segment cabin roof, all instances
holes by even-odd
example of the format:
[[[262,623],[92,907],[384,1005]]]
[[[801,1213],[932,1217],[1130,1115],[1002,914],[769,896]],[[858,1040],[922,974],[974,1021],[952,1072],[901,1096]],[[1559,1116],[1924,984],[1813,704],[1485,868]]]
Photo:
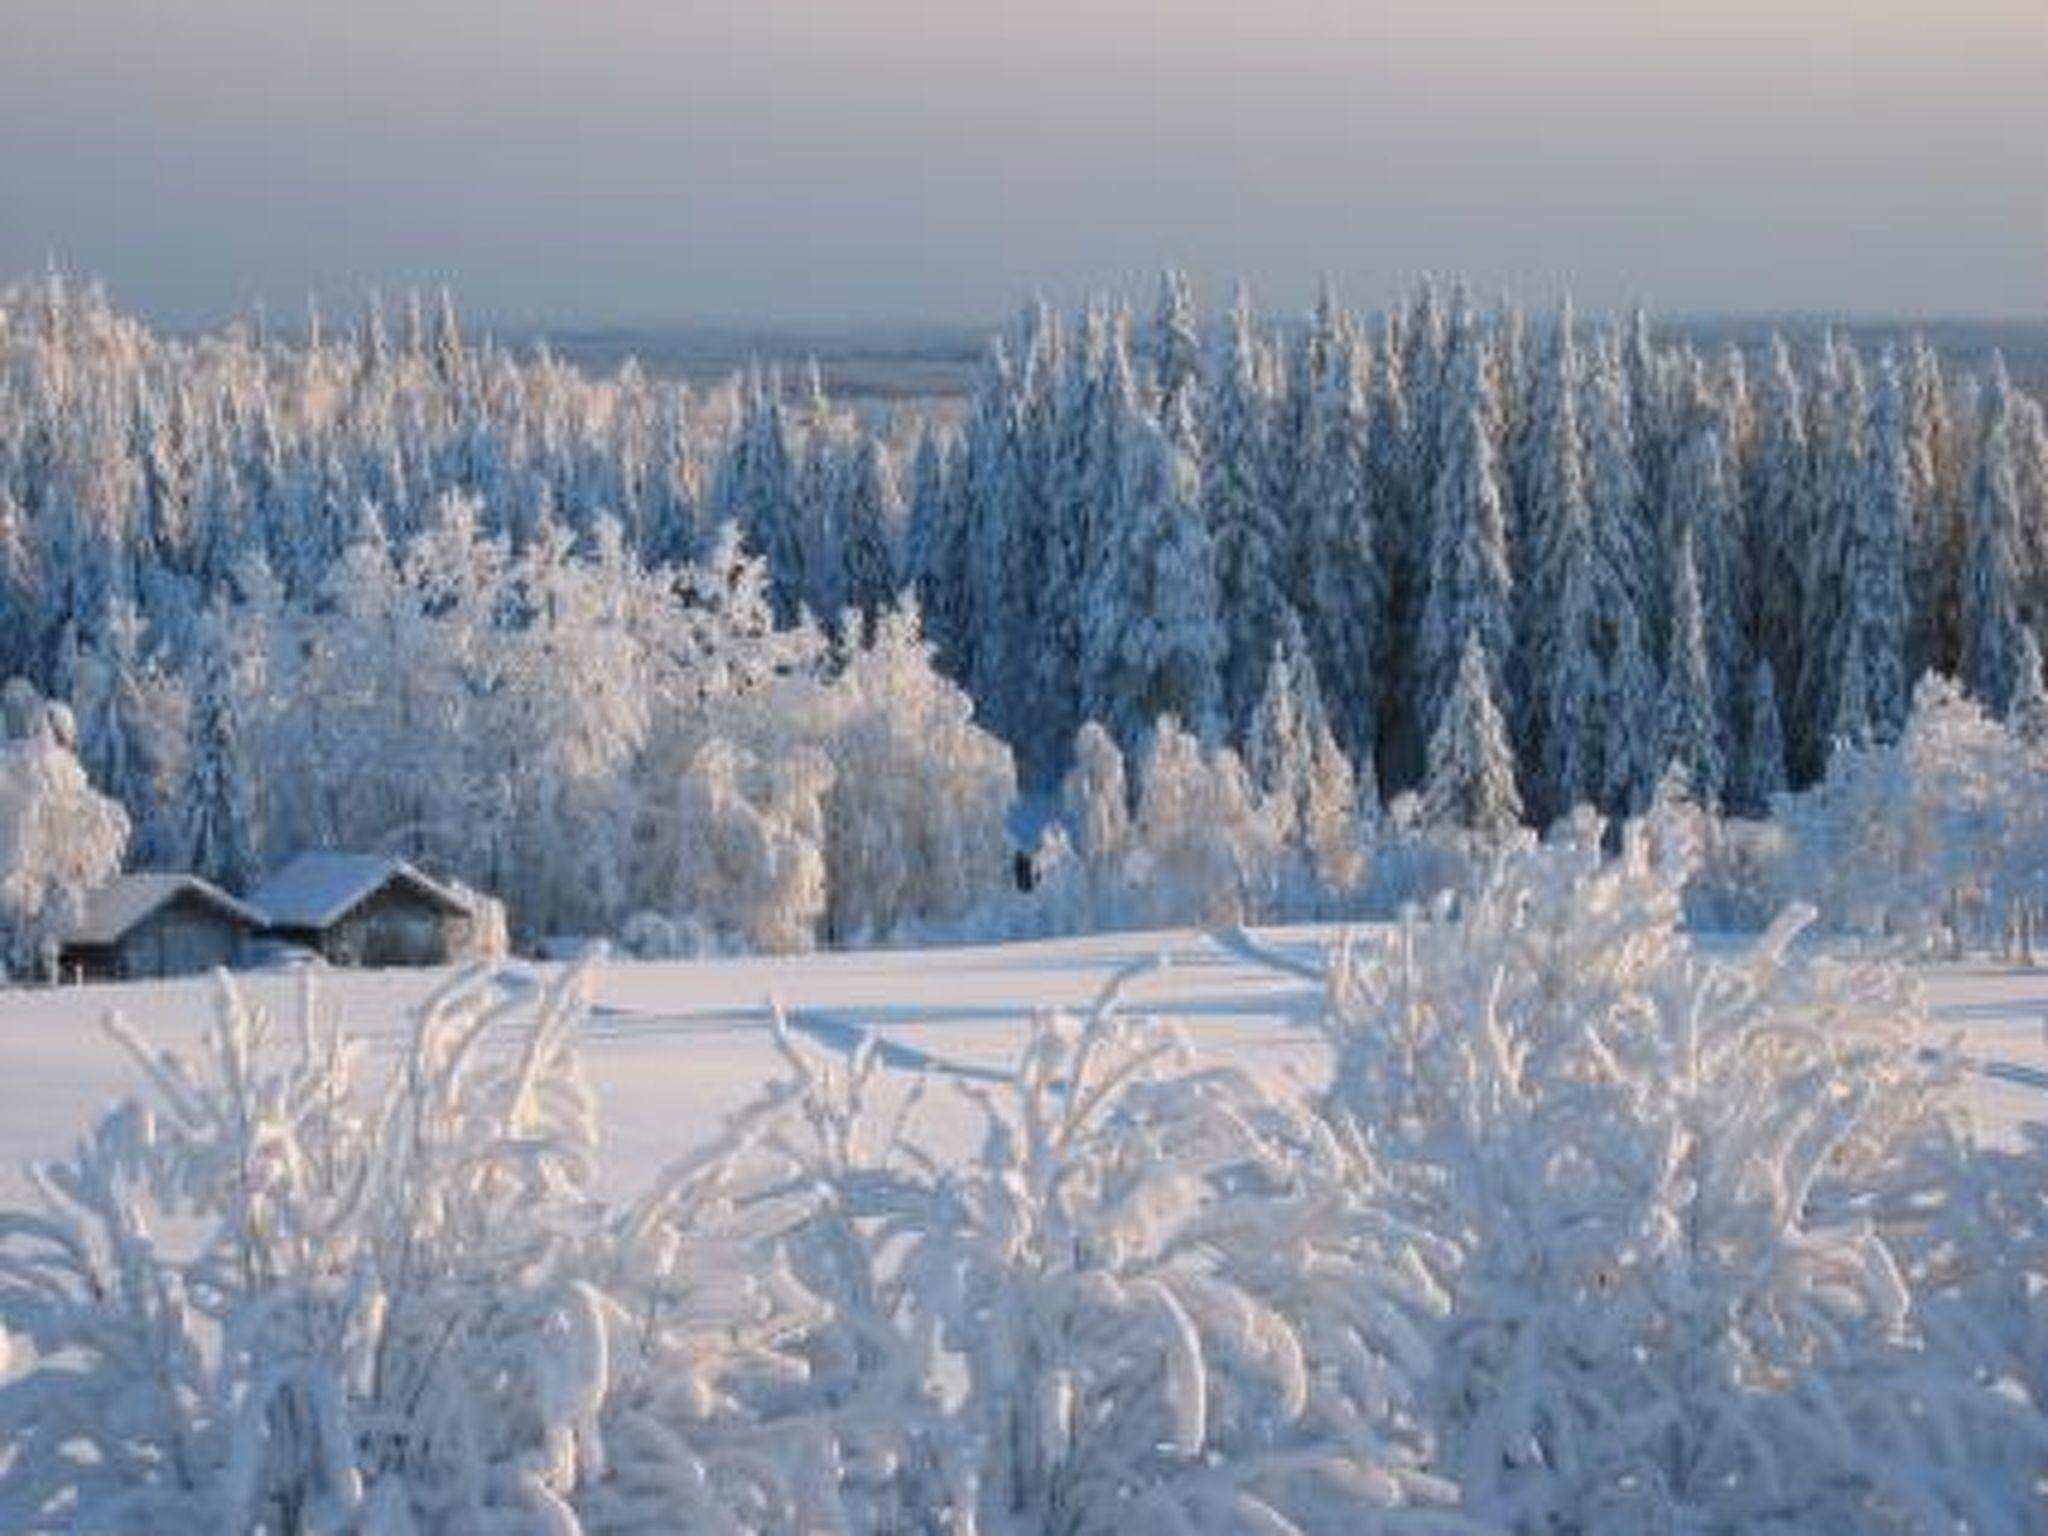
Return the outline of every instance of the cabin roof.
[[[265,915],[198,876],[180,873],[138,872],[118,876],[88,895],[83,916],[62,941],[65,946],[102,947],[117,944],[141,924],[181,896],[188,895],[219,913],[223,918],[253,929],[265,927]]]
[[[452,915],[468,915],[472,910],[469,902],[448,887],[428,877],[405,860],[389,856],[318,850],[299,853],[250,894],[250,901],[275,928],[326,929],[383,888],[397,883],[415,892],[423,901]]]

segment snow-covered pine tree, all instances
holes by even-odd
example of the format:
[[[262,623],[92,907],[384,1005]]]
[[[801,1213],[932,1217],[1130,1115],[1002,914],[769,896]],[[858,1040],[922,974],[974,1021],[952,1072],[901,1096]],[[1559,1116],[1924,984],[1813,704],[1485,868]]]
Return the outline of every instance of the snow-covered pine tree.
[[[1505,719],[1493,699],[1493,669],[1482,636],[1475,629],[1465,641],[1454,685],[1429,742],[1428,771],[1422,794],[1422,813],[1425,824],[1448,830],[1463,830],[1493,842],[1504,838],[1521,824],[1522,805],[1515,779],[1515,765]]]
[[[898,598],[899,588],[894,529],[898,514],[894,476],[883,446],[875,434],[864,432],[841,462],[834,486],[835,514],[843,563],[841,585],[844,606],[861,614],[869,624]]]
[[[928,423],[920,432],[913,457],[904,560],[906,578],[914,587],[924,614],[927,636],[937,648],[941,664],[956,678],[967,676],[971,643],[963,609],[966,592],[966,516],[960,493],[958,442]]]
[[[1381,630],[1387,592],[1380,555],[1372,470],[1372,360],[1368,344],[1347,325],[1333,324],[1317,371],[1307,384],[1293,526],[1294,552],[1291,588],[1338,740],[1350,758],[1370,762],[1376,748]]]
[[[1273,401],[1264,382],[1261,345],[1254,331],[1249,295],[1240,287],[1211,353],[1202,418],[1202,504],[1214,552],[1218,616],[1225,642],[1218,674],[1223,720],[1230,734],[1240,731],[1258,694],[1271,644],[1284,621],[1287,603],[1284,587],[1287,539],[1278,513],[1272,427]]]
[[[1795,693],[1804,659],[1809,555],[1813,535],[1812,472],[1804,393],[1786,341],[1773,333],[1754,402],[1755,428],[1745,481],[1749,562],[1755,577],[1750,621],[1758,651],[1770,662],[1779,686]]]
[[[1170,402],[1164,423],[1138,419],[1127,451],[1119,521],[1111,544],[1102,552],[1101,575],[1087,613],[1085,699],[1087,712],[1129,750],[1163,713],[1189,721],[1205,736],[1216,730],[1218,706],[1217,670],[1224,645],[1219,625],[1212,548],[1200,504],[1199,451],[1187,401]]]
[[[1193,407],[1201,380],[1202,354],[1199,317],[1191,285],[1185,272],[1170,268],[1162,273],[1148,343],[1151,388],[1158,412],[1163,416],[1177,400],[1185,400]]]
[[[1710,680],[1718,728],[1725,739],[1746,670],[1742,616],[1747,610],[1741,512],[1728,402],[1700,359],[1688,351],[1662,372],[1671,406],[1670,439],[1664,459],[1664,500],[1660,535],[1667,558],[1675,554],[1683,537],[1689,534],[1702,611]],[[1667,606],[1662,612],[1667,634],[1676,634],[1677,615]],[[1671,592],[1677,592],[1676,572]]]
[[[1612,618],[1602,613],[1585,461],[1578,420],[1579,362],[1570,300],[1558,312],[1528,425],[1522,490],[1524,574],[1518,589],[1516,664],[1521,705],[1520,737],[1534,815],[1543,826],[1583,801],[1596,800],[1603,782],[1600,749],[1607,694],[1604,659],[1597,646],[1596,627]],[[1626,592],[1609,592],[1606,600],[1628,602]]]
[[[740,422],[717,469],[712,492],[713,516],[737,526],[751,550],[766,560],[778,619],[791,622],[803,604],[803,551],[799,542],[794,464],[779,375],[765,376],[757,366],[749,371],[743,392]]]
[[[1773,668],[1766,657],[1755,669],[1746,705],[1740,768],[1731,785],[1730,809],[1753,818],[1769,815],[1774,797],[1787,789],[1785,745]]]
[[[1243,762],[1283,841],[1292,843],[1299,835],[1314,749],[1312,726],[1322,707],[1317,691],[1314,670],[1299,623],[1291,614],[1273,645],[1263,687],[1245,729]]]
[[[200,645],[192,666],[193,678],[183,785],[178,795],[183,814],[182,865],[233,892],[245,891],[262,872],[259,826],[244,718],[246,681],[235,641],[233,620],[223,605],[216,604],[200,629]]]
[[[1670,603],[1671,623],[1659,737],[1660,757],[1667,768],[1675,766],[1684,771],[1686,786],[1704,806],[1718,805],[1725,787],[1726,760],[1707,633],[1707,624],[1689,529],[1681,532],[1674,562],[1674,591]]]
[[[1453,403],[1446,406],[1444,446],[1431,499],[1430,540],[1411,685],[1420,699],[1419,714],[1432,739],[1448,700],[1459,687],[1464,655],[1475,642],[1490,666],[1500,666],[1512,648],[1511,584],[1506,538],[1506,512],[1491,427],[1494,412],[1483,340],[1474,332],[1461,344]],[[1497,673],[1488,694],[1499,693],[1502,679]]]
[[[2013,389],[2002,356],[1994,360],[1983,406],[1976,465],[1967,506],[1965,561],[1960,596],[1960,679],[1974,697],[1994,711],[2004,710],[2015,686],[2021,623],[2018,560],[2020,496],[2015,438]]]
[[[1841,607],[1835,635],[1837,646],[1858,648],[1861,700],[1848,699],[1846,660],[1837,659],[1835,720],[1857,717],[1873,741],[1893,740],[1903,724],[1908,705],[1905,669],[1911,619],[1905,585],[1910,531],[1922,520],[1914,502],[1916,488],[1905,381],[1895,355],[1888,347],[1880,359],[1858,471],[1862,490],[1834,510],[1834,517],[1847,519],[1845,557],[1839,583]]]
[[[2007,714],[2007,725],[2015,736],[2037,751],[2048,747],[2048,682],[2044,682],[2042,651],[2032,628],[2022,628],[2016,670],[2016,682]]]
[[[1913,612],[1909,675],[1916,677],[1930,670],[1952,675],[1958,667],[1958,603],[1964,544],[1963,498],[1957,437],[1941,363],[1924,336],[1915,336],[1904,368],[1907,398],[1906,427],[1915,522],[1909,531],[1908,586]]]

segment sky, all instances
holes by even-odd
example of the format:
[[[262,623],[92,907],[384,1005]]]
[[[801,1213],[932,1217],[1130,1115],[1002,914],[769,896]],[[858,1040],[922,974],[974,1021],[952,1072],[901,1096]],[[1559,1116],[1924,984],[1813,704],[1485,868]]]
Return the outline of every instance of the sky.
[[[167,326],[215,325],[260,301],[273,313],[446,284],[467,312],[514,325],[992,321],[1034,292],[1067,304],[1100,290],[1149,296],[1159,267],[1180,264],[1212,295],[1240,277],[1267,310],[1303,309],[1324,277],[1365,308],[1387,301],[1426,272],[1542,304],[1567,291],[1592,310],[1645,302],[1664,314],[1819,312],[1919,317],[2048,315],[2048,2],[2016,0],[933,0],[0,0],[0,274],[60,268],[106,281],[117,302]]]

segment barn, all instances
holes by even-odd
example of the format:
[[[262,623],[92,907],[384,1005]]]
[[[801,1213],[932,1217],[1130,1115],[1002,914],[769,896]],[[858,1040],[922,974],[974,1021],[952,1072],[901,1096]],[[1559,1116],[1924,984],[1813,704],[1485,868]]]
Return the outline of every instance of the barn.
[[[194,974],[236,964],[265,925],[264,915],[199,877],[175,873],[133,873],[117,877],[91,894],[80,922],[59,943],[60,974],[69,979],[122,980]]]
[[[476,942],[478,914],[467,895],[432,879],[401,858],[332,851],[309,851],[295,856],[251,894],[249,900],[267,919],[266,935],[272,940],[302,946],[336,965],[376,967],[442,964],[465,956]]]

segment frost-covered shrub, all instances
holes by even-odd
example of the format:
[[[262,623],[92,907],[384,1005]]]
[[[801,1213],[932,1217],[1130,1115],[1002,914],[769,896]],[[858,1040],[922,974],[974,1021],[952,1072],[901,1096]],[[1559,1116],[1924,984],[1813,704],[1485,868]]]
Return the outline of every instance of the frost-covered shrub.
[[[1847,932],[1898,937],[1922,949],[1979,944],[2001,940],[2014,911],[2048,904],[2048,755],[2020,729],[1994,719],[1949,680],[1929,674],[1915,690],[1911,714],[1899,742],[1880,745],[1838,744],[1821,783],[1802,794],[1779,797],[1773,808],[1789,842],[1779,889],[1814,904],[1827,926]]]
[[[1036,1025],[1012,1083],[981,1094],[989,1129],[981,1157],[936,1184],[939,1211],[904,1259],[912,1326],[930,1316],[965,1367],[966,1387],[950,1443],[983,1533],[1367,1529],[1392,1510],[1446,1503],[1455,1492],[1427,1472],[1428,1432],[1410,1408],[1415,1381],[1427,1365],[1423,1320],[1440,1301],[1415,1254],[1430,1241],[1386,1222],[1372,1205],[1370,1175],[1345,1144],[1237,1071],[1200,1065],[1170,1026],[1123,1016],[1110,998],[1084,1022],[1051,1016]]]
[[[721,737],[701,747],[679,787],[676,828],[679,852],[673,901],[679,919],[717,936],[723,947],[781,953],[807,950],[814,946],[827,899],[824,835],[824,798],[833,780],[830,762],[816,750],[800,749],[785,757],[767,761]]]
[[[0,968],[26,974],[40,966],[61,935],[82,914],[86,894],[117,872],[130,831],[127,813],[92,787],[75,753],[75,735],[68,710],[41,700],[18,678],[8,684],[6,738],[0,741]]]
[[[758,1376],[800,1376],[801,1362],[770,1360],[803,1323],[795,1286],[779,1287],[759,1212],[726,1224],[749,1167],[742,1144],[718,1144],[610,1223],[589,1190],[597,1125],[571,1039],[583,982],[572,972],[531,1004],[473,975],[459,977],[417,1011],[407,1044],[381,1080],[370,1080],[362,1044],[319,1026],[309,986],[295,1029],[280,1030],[228,988],[199,1055],[158,1054],[116,1020],[111,1026],[149,1078],[153,1099],[109,1112],[71,1158],[36,1169],[42,1210],[0,1214],[0,1330],[25,1347],[26,1363],[0,1390],[0,1527],[13,1531],[410,1531],[763,1530],[789,1479],[744,1444],[745,1390]],[[694,1432],[712,1419],[733,1425],[729,1439]],[[710,1251],[720,1266],[690,1271]]]
[[[1795,912],[1732,964],[1702,960],[1678,929],[1687,839],[1653,823],[1630,829],[1620,858],[1603,861],[1596,839],[1562,842],[1503,860],[1451,920],[1410,917],[1387,952],[1351,956],[1332,977],[1330,1016],[1337,1059],[1329,1112],[1358,1136],[1387,1179],[1390,1214],[1456,1244],[1458,1260],[1438,1275],[1451,1297],[1428,1394],[1445,1475],[1461,1484],[1468,1514],[1528,1530],[2025,1528],[2048,1470],[2036,1376],[2012,1377],[2042,1325],[2037,1216],[2028,1257],[2014,1257],[2010,1227],[2023,1174],[1969,1152],[1943,1065],[1921,1058],[1918,1002],[1897,975],[1792,956]],[[1982,1333],[1969,1338],[1967,1295],[1993,1296]]]
[[[309,990],[295,1031],[282,1033],[229,989],[197,1057],[160,1054],[111,1021],[151,1083],[152,1099],[108,1113],[71,1158],[35,1170],[45,1209],[0,1220],[0,1325],[32,1346],[36,1363],[0,1391],[0,1427],[11,1452],[0,1480],[0,1524],[7,1528],[177,1532],[481,1528],[554,1532],[575,1482],[597,1462],[596,1411],[604,1388],[602,1303],[580,1279],[577,1247],[594,1134],[591,1106],[567,1042],[577,981],[552,990],[513,1039],[500,1038],[521,1006],[472,981],[454,984],[418,1012],[410,1044],[381,1086],[362,1082],[362,1047],[318,1028]]]
[[[827,927],[832,938],[892,935],[911,923],[938,924],[956,920],[1009,889],[1010,851],[1004,823],[1017,789],[1009,748],[975,723],[970,698],[935,669],[914,605],[877,615],[872,643],[855,653],[822,700],[828,720],[821,744],[836,768],[826,805]]]

